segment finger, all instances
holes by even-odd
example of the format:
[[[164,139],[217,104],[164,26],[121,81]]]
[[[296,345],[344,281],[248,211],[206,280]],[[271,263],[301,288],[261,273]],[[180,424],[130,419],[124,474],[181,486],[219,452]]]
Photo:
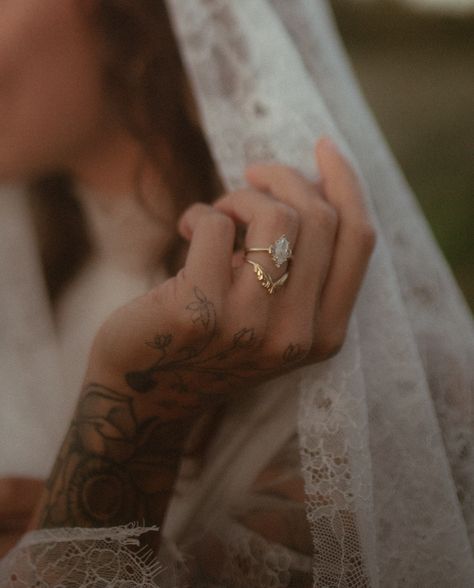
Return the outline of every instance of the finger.
[[[180,222],[184,234],[188,234],[191,241],[184,269],[185,277],[191,282],[193,286],[200,285],[208,291],[213,290],[215,294],[221,295],[230,287],[232,280],[232,268],[233,248],[235,236],[235,224],[229,217],[210,206],[199,203],[191,207],[183,217]]]
[[[296,211],[287,205],[277,200],[270,195],[253,190],[238,190],[226,195],[214,203],[214,207],[228,215],[237,223],[245,224],[247,228],[245,242],[245,247],[258,247],[267,248],[278,238],[283,234],[287,235],[288,239],[295,243],[298,234],[299,222],[299,217]],[[256,258],[260,261],[268,263],[271,259],[266,252],[252,252],[252,259]]]
[[[315,150],[315,155],[317,164],[320,171],[320,178],[319,183],[324,195],[329,202],[339,210],[344,207],[348,197],[351,202],[351,217],[354,222],[369,222],[369,216],[359,179],[351,164],[336,145],[329,137],[325,136],[316,143]]]
[[[230,193],[216,202],[214,206],[232,218],[238,223],[244,223],[247,227],[245,243],[246,248],[268,248],[273,242],[284,234],[293,243],[297,240],[299,221],[298,213],[286,204],[279,202],[271,196],[260,192],[249,190],[241,190]],[[275,280],[282,276],[286,270],[286,263],[277,269],[272,258],[267,251],[248,253],[247,259],[259,263],[270,276]],[[244,281],[250,292],[260,292],[261,286],[256,278],[250,265],[240,272],[240,279]]]
[[[313,321],[318,299],[328,272],[333,251],[337,225],[336,211],[319,195],[316,185],[291,168],[281,165],[258,165],[247,168],[247,179],[255,186],[272,194],[298,211],[301,220],[297,246],[295,246],[291,268],[291,278],[286,287],[286,298],[299,308],[298,316],[307,323]]]
[[[338,212],[340,223],[333,260],[321,297],[321,319],[320,328],[333,328],[338,325],[345,330],[375,244],[375,234],[364,199],[364,194],[357,176],[350,164],[330,139],[324,138],[316,145],[316,156],[321,175],[321,182],[327,200]]]
[[[197,202],[188,207],[182,214],[178,220],[177,228],[180,235],[185,239],[189,241],[191,240],[193,229],[195,227],[197,219],[199,219],[204,213],[208,212],[211,207],[207,204],[201,202]]]

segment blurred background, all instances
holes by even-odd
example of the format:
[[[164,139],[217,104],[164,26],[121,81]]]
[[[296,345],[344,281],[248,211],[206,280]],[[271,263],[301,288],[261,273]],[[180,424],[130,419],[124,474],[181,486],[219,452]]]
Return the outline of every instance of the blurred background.
[[[355,71],[367,100],[426,215],[438,242],[453,271],[470,307],[474,311],[474,0],[331,0],[337,22]]]

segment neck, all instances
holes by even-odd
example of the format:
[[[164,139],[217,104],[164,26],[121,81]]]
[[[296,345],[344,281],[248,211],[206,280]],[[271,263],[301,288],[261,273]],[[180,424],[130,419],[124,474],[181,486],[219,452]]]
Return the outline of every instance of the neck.
[[[91,238],[95,245],[96,252],[119,267],[135,272],[147,271],[161,261],[175,234],[176,214],[173,198],[162,182],[159,171],[145,155],[143,148],[133,139],[124,135],[120,135],[100,146],[85,157],[77,159],[72,173],[77,183],[77,194],[82,202],[88,223]],[[137,197],[138,177],[140,193]]]
[[[101,200],[101,204],[105,207],[113,206],[116,201],[132,195],[137,192],[137,178],[139,173],[141,187],[153,191],[156,199],[157,187],[162,184],[159,171],[146,155],[143,148],[133,137],[122,131],[116,131],[112,136],[108,136],[102,141],[96,141],[94,148],[77,157],[72,168],[72,173],[77,182],[97,194]]]

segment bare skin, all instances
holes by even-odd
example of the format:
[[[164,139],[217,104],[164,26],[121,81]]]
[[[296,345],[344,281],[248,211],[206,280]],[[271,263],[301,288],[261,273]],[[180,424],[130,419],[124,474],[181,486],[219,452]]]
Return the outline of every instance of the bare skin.
[[[247,170],[248,189],[226,195],[211,207],[196,203],[180,219],[178,230],[191,243],[185,266],[177,276],[111,315],[97,335],[77,410],[31,526],[105,526],[136,521],[160,525],[170,499],[179,463],[197,419],[210,413],[227,398],[293,368],[332,357],[343,344],[349,318],[375,242],[357,178],[345,159],[325,140],[316,147],[321,182],[315,186],[289,167],[256,165]],[[116,195],[133,193],[136,164],[143,159],[142,147],[123,130],[102,84],[102,46],[77,7],[91,4],[74,0],[6,0],[0,23],[0,141],[0,180],[22,181],[51,170],[65,170],[101,195],[103,206],[112,209],[117,204]],[[273,296],[267,295],[252,270],[233,249],[236,223],[247,226],[246,246],[267,245],[285,232],[295,252],[288,283]],[[24,531],[42,486],[38,480],[0,480],[1,548],[6,549]],[[263,536],[295,547],[302,536],[291,529],[298,522],[279,513],[262,512],[246,517],[243,523]],[[287,480],[278,490],[282,496],[301,503],[305,498],[300,478]],[[174,232],[173,196],[163,191],[157,204]],[[255,481],[259,492],[273,492],[274,464]],[[161,174],[150,163],[143,173],[154,199]],[[274,268],[268,254],[256,253],[251,255],[277,279],[287,268]],[[303,542],[296,546],[303,552],[309,549]]]
[[[111,526],[137,520],[160,526],[165,514],[189,434],[202,414],[209,414],[225,398],[303,364],[321,361],[337,353],[344,341],[347,324],[375,242],[357,179],[346,160],[325,140],[316,147],[322,182],[314,186],[293,170],[283,166],[254,165],[246,172],[251,189],[226,195],[212,207],[196,203],[181,218],[178,229],[191,243],[185,267],[176,277],[112,314],[96,337],[82,394],[71,426],[31,526]],[[295,255],[290,268],[290,281],[272,297],[266,293],[240,254],[233,252],[235,221],[247,225],[246,246],[269,242],[276,234],[286,233],[294,245]],[[312,546],[304,511],[292,509],[250,511],[239,522],[266,539],[311,556]],[[254,482],[256,493],[303,505],[305,496],[300,475],[290,476],[275,485],[286,465],[270,463]],[[200,565],[212,578],[220,573],[213,560],[206,563],[206,552],[197,553]],[[9,547],[26,525],[26,516],[18,520],[14,535],[5,533],[4,547]],[[273,269],[267,253],[256,253],[252,256],[267,267],[276,277],[288,268]],[[294,573],[296,586],[311,586],[311,578]],[[38,495],[40,484],[25,480],[33,494]]]
[[[255,166],[248,170],[248,181],[260,188],[227,194],[212,207],[197,203],[183,215],[178,228],[191,242],[185,266],[178,275],[113,313],[96,336],[83,391],[70,429],[40,504],[38,526],[108,526],[139,520],[160,526],[171,495],[186,439],[197,417],[227,397],[305,363],[319,362],[337,353],[343,343],[350,313],[374,245],[374,235],[368,220],[357,179],[345,159],[325,140],[316,149],[324,193],[293,170],[283,166]],[[247,246],[268,242],[273,236],[286,233],[296,249],[288,284],[273,296],[267,294],[249,267],[233,252],[235,220],[247,224]],[[260,260],[270,268],[268,256],[262,252]]]
[[[16,543],[26,530],[31,519],[32,513],[38,502],[39,496],[43,490],[44,484],[41,480],[37,480],[29,478],[5,478],[0,480],[0,558]]]

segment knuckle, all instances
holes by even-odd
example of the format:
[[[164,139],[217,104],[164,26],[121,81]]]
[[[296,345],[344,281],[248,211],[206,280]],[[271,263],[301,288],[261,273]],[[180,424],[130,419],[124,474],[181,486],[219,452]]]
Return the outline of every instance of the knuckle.
[[[373,226],[369,221],[364,219],[357,222],[355,221],[351,222],[350,226],[348,227],[352,234],[355,242],[360,246],[362,250],[371,253],[374,248],[376,244],[377,238],[376,232]]]
[[[300,337],[299,339],[293,340],[294,342],[288,344],[285,349],[283,355],[283,362],[288,365],[301,363],[310,356],[310,354],[312,347],[312,340],[308,338],[309,339],[303,339]]]
[[[175,312],[173,316],[170,317],[172,321],[173,327],[183,338],[187,339],[193,336],[197,331],[193,322],[187,312]]]
[[[215,225],[218,226],[221,213],[211,209],[206,211],[205,213],[201,215],[197,221],[197,225],[200,229]]]
[[[175,314],[173,323],[174,331],[178,334],[184,345],[197,344],[209,338],[209,330],[203,325],[203,321],[198,315],[198,311],[188,307],[185,311]],[[217,318],[213,318],[213,325],[219,324]]]
[[[374,249],[377,241],[377,237],[375,229],[369,222],[362,222],[358,227],[357,232],[361,241],[366,248],[371,251]]]
[[[284,343],[274,339],[270,339],[272,340],[266,342],[263,347],[261,353],[265,363],[276,364],[282,362],[285,351],[286,346]]]
[[[215,228],[222,233],[226,234],[234,229],[234,224],[231,218],[224,214],[219,213],[214,215],[213,221]]]
[[[328,227],[335,230],[337,228],[339,221],[339,217],[336,209],[327,203],[321,202],[322,204],[321,208],[319,213],[321,221]]]
[[[281,178],[287,176],[294,176],[299,175],[296,168],[284,164],[278,163],[274,163],[269,165],[269,170],[273,175],[277,175]]]
[[[341,350],[344,344],[346,336],[346,331],[335,331],[330,334],[326,335],[319,343],[318,348],[318,354],[324,359],[328,359],[333,357],[338,354]]]
[[[216,297],[211,303],[207,304],[196,298],[196,288],[190,285],[183,270],[181,270],[173,281],[175,282],[166,294],[160,298],[160,308],[166,308],[166,322],[183,342],[187,343],[198,342],[204,337],[208,337],[210,328],[218,324],[220,315],[222,314],[222,301]]]
[[[313,339],[312,332],[310,335],[309,333],[305,336],[298,335],[300,336],[294,339],[297,341],[295,345],[298,349],[305,357],[309,354],[311,349],[313,345]]]
[[[234,324],[230,325],[224,325],[220,331],[221,339],[228,345],[242,353],[251,355],[254,359],[256,351],[257,354],[261,346],[262,339],[261,334],[263,330],[259,327],[246,327],[244,322],[239,322],[239,327]]]
[[[190,213],[197,214],[207,213],[211,208],[208,204],[201,202],[194,202],[186,209],[186,213]]]
[[[299,225],[299,215],[297,211],[291,207],[281,202],[276,202],[273,206],[272,215],[274,224],[280,227],[285,227],[289,229],[297,229]]]
[[[286,346],[285,344],[285,349],[296,349],[302,353],[308,353],[313,345],[313,338],[314,336],[312,324],[312,320],[299,320],[301,321],[296,321],[292,328],[287,330],[285,336]]]
[[[310,214],[315,220],[315,224],[319,227],[323,227],[331,235],[336,233],[339,223],[339,216],[336,209],[321,199],[315,199],[312,204]]]
[[[266,362],[279,365],[299,361],[305,358],[310,351],[312,342],[309,337],[305,338],[300,335],[292,339],[288,336],[282,337],[273,336],[266,341],[262,349],[262,354]]]
[[[210,206],[204,203],[200,202],[195,202],[187,207],[183,213],[181,217],[193,220],[196,222],[204,215],[208,214]]]

